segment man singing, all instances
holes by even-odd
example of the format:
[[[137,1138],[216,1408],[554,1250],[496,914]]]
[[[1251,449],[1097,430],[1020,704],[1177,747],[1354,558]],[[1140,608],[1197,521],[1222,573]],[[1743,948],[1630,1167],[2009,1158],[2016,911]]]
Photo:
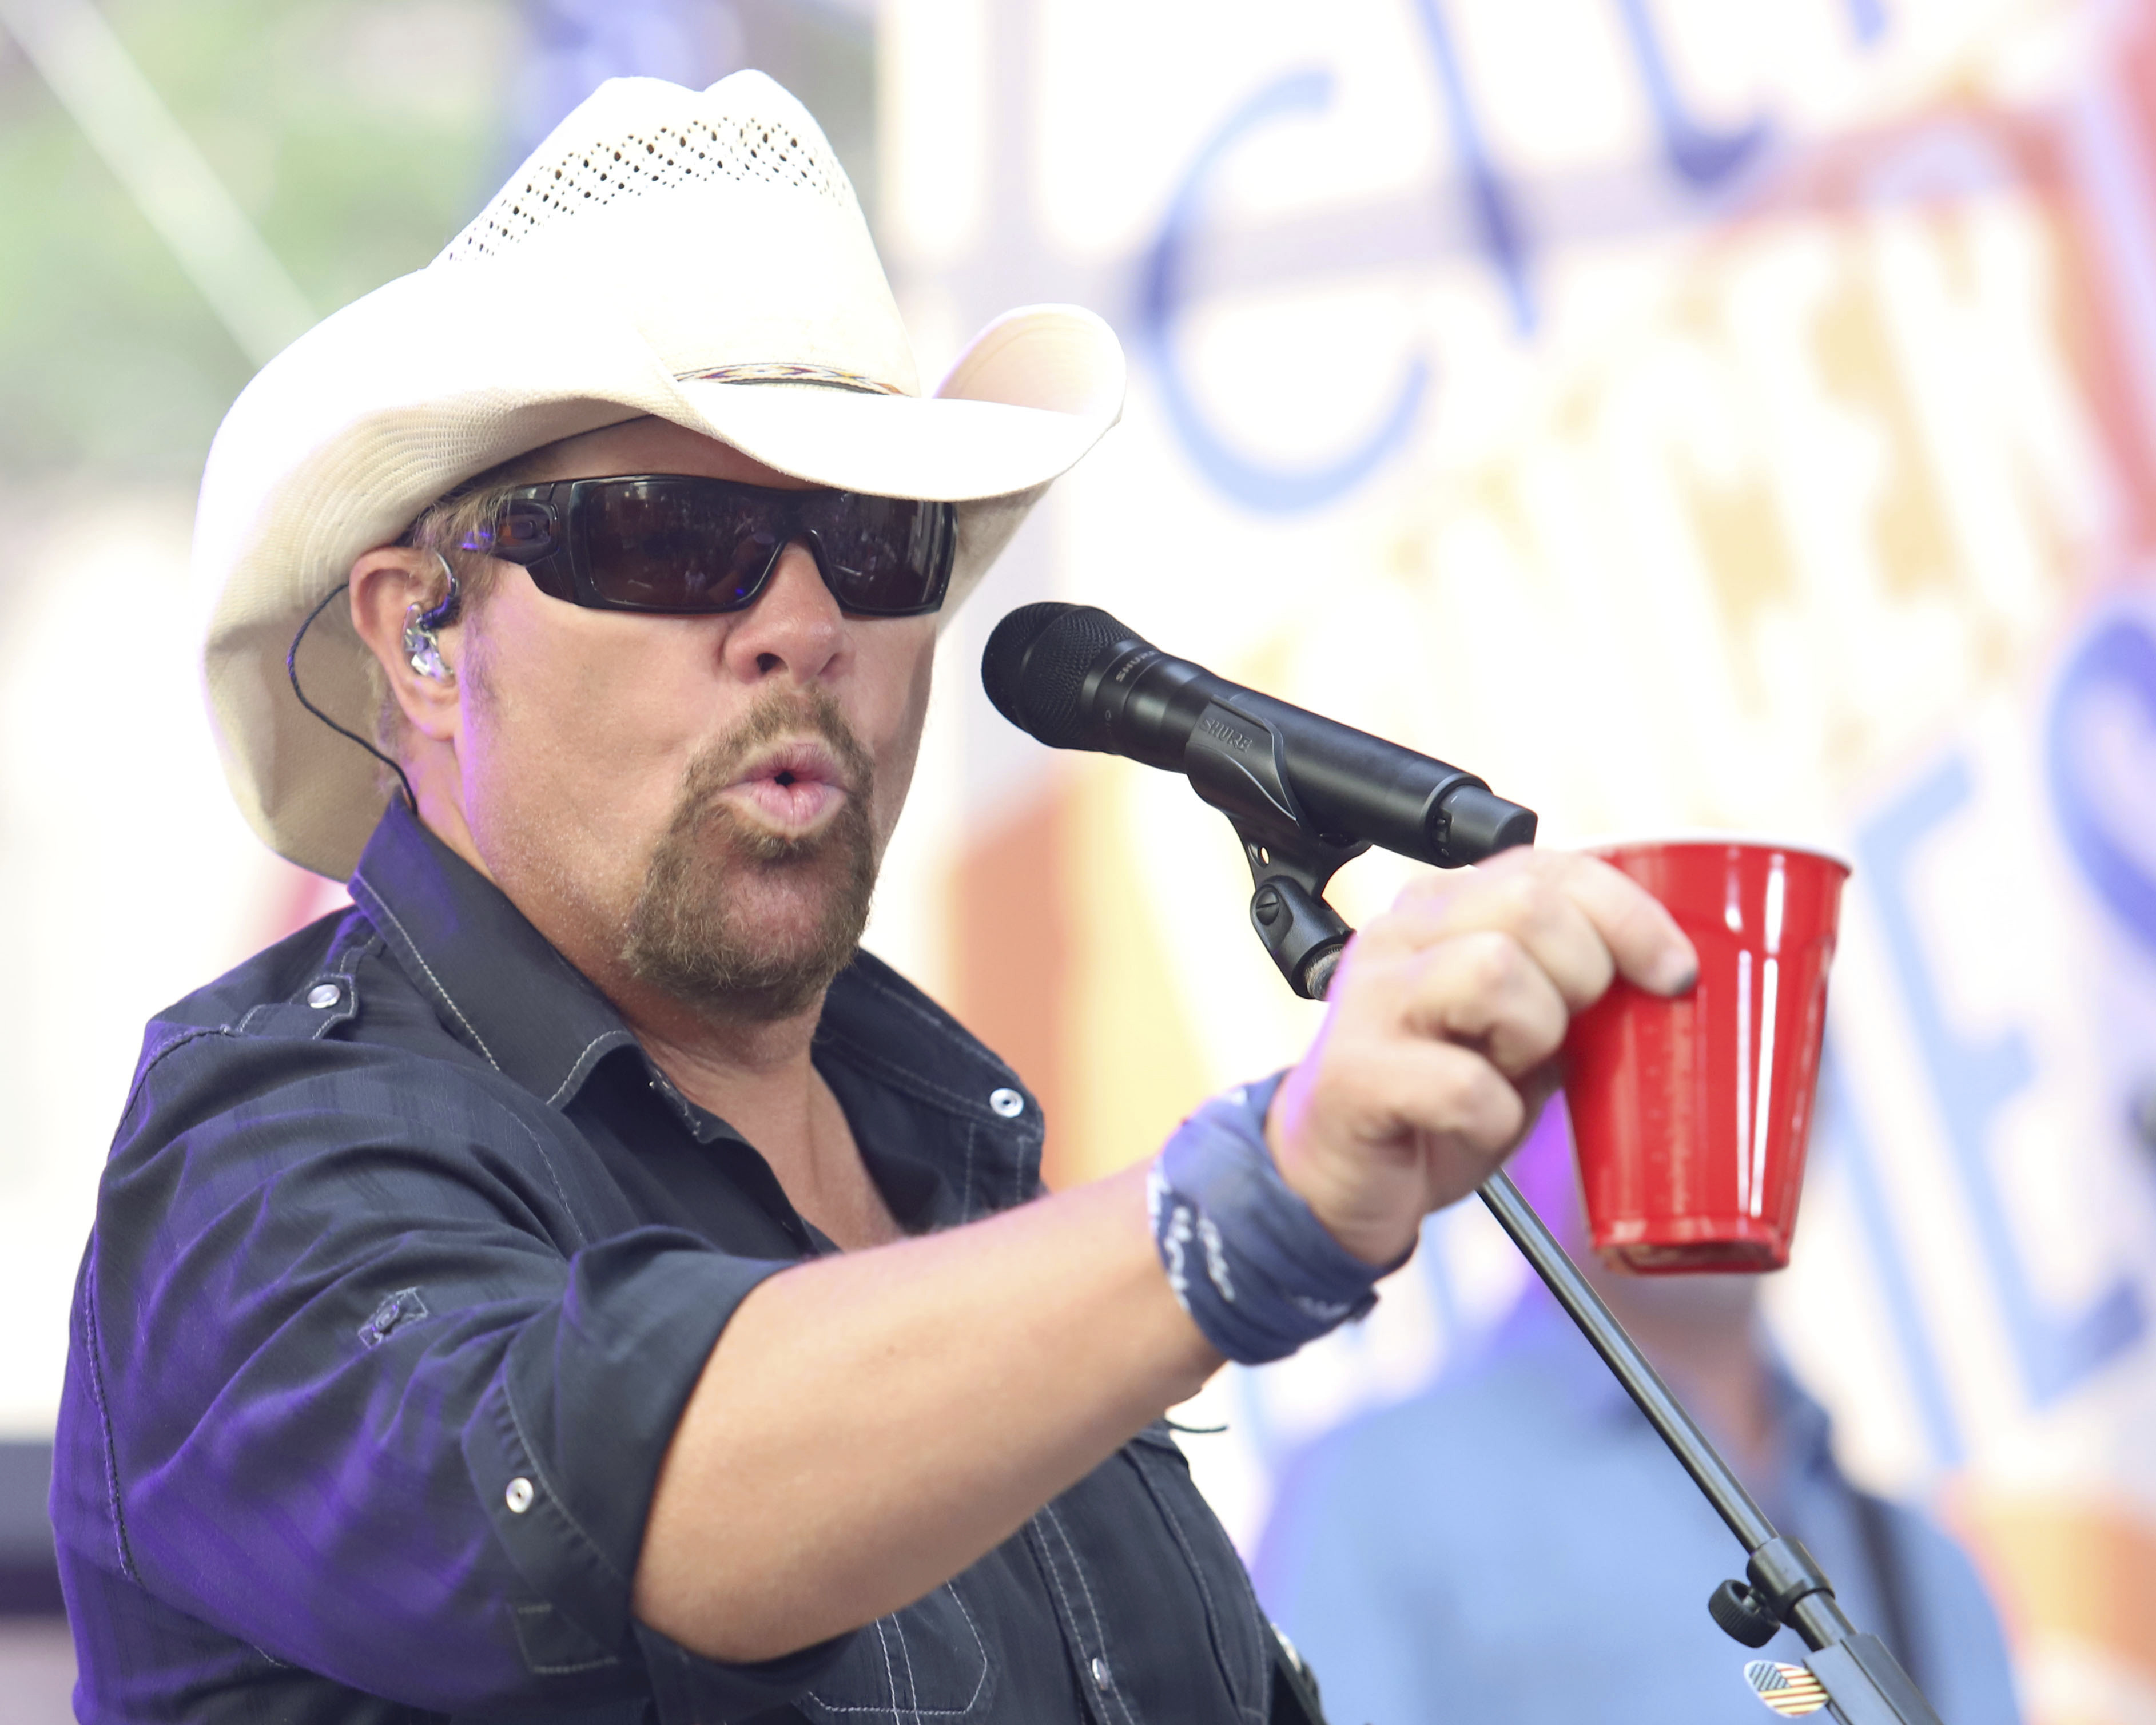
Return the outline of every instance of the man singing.
[[[351,886],[355,906],[276,945],[153,1021],[112,1151],[76,1298],[53,1502],[88,1721],[625,1721],[1263,1722],[1275,1702],[1275,1644],[1160,1417],[1229,1358],[1275,1358],[1363,1309],[1430,1210],[1468,1194],[1522,1134],[1568,1019],[1621,975],[1666,993],[1690,985],[1691,952],[1655,902],[1594,861],[1531,853],[1411,891],[1349,949],[1316,1044],[1287,1076],[1205,1104],[1150,1168],[1045,1197],[1038,1107],[992,1054],[856,942],[915,760],[937,631],[1039,495],[1116,418],[1123,375],[1113,336],[1087,313],[1040,307],[998,320],[927,399],[850,189],[808,114],[763,76],[744,72],[701,94],[649,80],[608,83],[567,120],[434,264],[347,306],[266,367],[231,410],[204,474],[196,557],[222,591],[206,649],[207,686],[235,796],[268,843]]]

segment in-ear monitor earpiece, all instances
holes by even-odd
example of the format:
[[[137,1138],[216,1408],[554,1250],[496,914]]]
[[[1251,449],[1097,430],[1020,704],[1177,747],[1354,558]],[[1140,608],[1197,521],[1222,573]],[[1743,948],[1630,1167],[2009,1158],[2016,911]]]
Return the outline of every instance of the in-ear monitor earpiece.
[[[443,572],[447,587],[440,603],[424,612],[416,603],[408,608],[401,644],[413,669],[418,674],[436,680],[450,680],[454,675],[441,656],[435,631],[456,620],[460,608],[460,586],[445,557],[439,551],[434,553]]]

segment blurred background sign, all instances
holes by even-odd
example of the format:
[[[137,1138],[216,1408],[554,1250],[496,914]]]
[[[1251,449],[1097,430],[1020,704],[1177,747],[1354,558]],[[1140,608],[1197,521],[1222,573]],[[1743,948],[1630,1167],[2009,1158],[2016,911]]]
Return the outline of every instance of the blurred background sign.
[[[1116,761],[1045,755],[980,696],[978,651],[1004,609],[1047,596],[1102,604],[1173,653],[1464,765],[1543,814],[1546,839],[1712,824],[1825,840],[1853,856],[1815,1168],[1794,1266],[1772,1291],[1778,1334],[1866,1481],[1938,1502],[2000,1589],[2035,1719],[2144,1725],[2156,1707],[2156,5],[2147,0],[0,0],[0,1431],[34,1446],[50,1430],[74,1265],[144,1018],[339,895],[264,855],[229,808],[199,711],[191,650],[208,603],[185,575],[191,487],[217,419],[257,362],[311,318],[428,260],[547,127],[603,75],[771,70],[815,110],[863,192],[931,376],[989,316],[1029,300],[1079,300],[1111,319],[1134,358],[1126,423],[1033,520],[950,636],[914,806],[892,853],[870,942],[966,1015],[1043,1093],[1060,1183],[1147,1155],[1199,1095],[1293,1059],[1314,1026],[1247,932],[1247,878],[1227,828],[1176,779]],[[1189,1447],[1237,1537],[1253,1538],[1286,1455],[1341,1417],[1422,1386],[1488,1332],[1522,1286],[1510,1249],[1471,1205],[1440,1217],[1372,1321],[1275,1368],[1226,1373],[1206,1399],[1231,1430]],[[1405,876],[1373,856],[1339,878],[1342,910],[1367,916]]]
[[[1075,1180],[1146,1153],[1200,1093],[1293,1058],[1315,1010],[1287,998],[1245,923],[1248,881],[1226,826],[1173,778],[1111,760],[1044,757],[996,719],[973,689],[973,654],[1009,604],[1045,596],[1099,603],[1173,652],[1466,766],[1543,813],[1546,839],[1708,825],[1815,838],[1855,857],[1832,1010],[1830,1081],[1797,1262],[1772,1292],[1781,1345],[1831,1409],[1852,1471],[1940,1506],[1983,1557],[2018,1638],[2030,1712],[2047,1722],[2156,1717],[2156,7],[1869,0],[1349,0],[1331,6],[894,1],[883,10],[883,230],[931,362],[1005,304],[1080,298],[1112,317],[1137,361],[1125,426],[1055,496],[962,621],[946,672],[942,809],[910,841],[961,846],[916,962],[1045,1093],[1055,1176]],[[1440,1219],[1373,1321],[1276,1368],[1228,1373],[1206,1399],[1232,1430],[1188,1447],[1238,1538],[1253,1538],[1285,1455],[1347,1413],[1415,1389],[1486,1332],[1521,1286],[1511,1255],[1473,1205]],[[1402,877],[1376,857],[1341,876],[1340,896],[1367,915]]]

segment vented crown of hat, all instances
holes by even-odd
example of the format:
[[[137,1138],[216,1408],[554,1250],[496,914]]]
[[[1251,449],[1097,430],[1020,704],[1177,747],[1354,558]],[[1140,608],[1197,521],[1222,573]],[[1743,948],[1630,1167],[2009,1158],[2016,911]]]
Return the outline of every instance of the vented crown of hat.
[[[438,256],[438,264],[497,255],[554,224],[627,198],[717,179],[758,182],[822,198],[843,210],[856,206],[850,183],[821,132],[798,103],[760,74],[739,74],[701,96],[669,85],[655,100],[670,107],[685,97],[706,110],[660,118],[648,99],[638,120],[610,126],[587,105],[544,141],[482,211]],[[775,100],[742,102],[740,95],[767,91]],[[734,100],[715,105],[708,100],[723,88]],[[656,80],[623,80],[615,87],[654,84]]]

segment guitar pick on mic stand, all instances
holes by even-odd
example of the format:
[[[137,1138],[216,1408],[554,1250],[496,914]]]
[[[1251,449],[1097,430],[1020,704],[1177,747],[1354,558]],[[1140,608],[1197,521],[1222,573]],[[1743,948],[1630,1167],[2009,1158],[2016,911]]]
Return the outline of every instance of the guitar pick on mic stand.
[[[1251,867],[1251,925],[1291,988],[1309,999],[1323,1000],[1352,930],[1322,897],[1332,874],[1375,844],[1440,867],[1460,866],[1534,839],[1534,813],[1496,797],[1475,776],[1235,685],[1158,650],[1106,614],[1094,608],[1044,603],[1013,611],[995,629],[983,659],[983,684],[1004,716],[1050,745],[1122,754],[1186,775],[1199,797],[1229,817]],[[1708,1599],[1710,1615],[1736,1641],[1760,1648],[1785,1624],[1812,1650],[1806,1663],[1842,1725],[1940,1725],[1934,1710],[1882,1642],[1852,1625],[1818,1563],[1799,1542],[1780,1535],[1505,1173],[1496,1172],[1478,1189],[1482,1200],[1748,1553],[1746,1581],[1724,1581]],[[1625,1559],[1611,1553],[1608,1586],[1625,1584]]]

